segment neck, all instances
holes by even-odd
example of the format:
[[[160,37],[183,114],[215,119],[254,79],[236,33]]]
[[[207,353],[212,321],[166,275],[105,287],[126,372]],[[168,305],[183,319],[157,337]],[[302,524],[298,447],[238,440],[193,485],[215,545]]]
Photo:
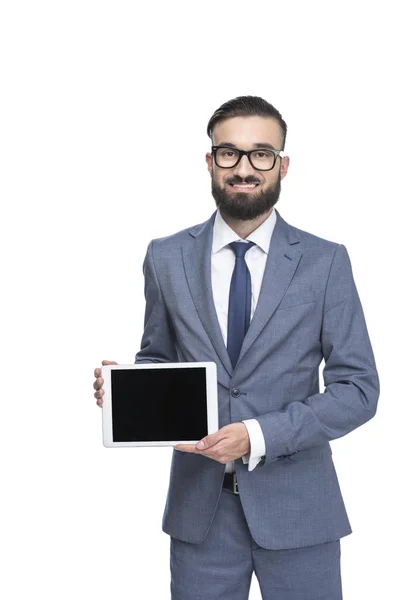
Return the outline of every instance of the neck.
[[[256,219],[244,221],[232,218],[224,213],[220,209],[220,214],[224,220],[229,226],[241,239],[245,239],[267,219],[273,211],[273,206],[268,212],[256,218]]]

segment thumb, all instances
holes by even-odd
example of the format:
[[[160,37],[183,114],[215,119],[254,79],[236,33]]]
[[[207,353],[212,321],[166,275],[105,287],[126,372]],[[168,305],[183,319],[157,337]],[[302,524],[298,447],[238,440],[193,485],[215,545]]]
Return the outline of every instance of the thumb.
[[[212,446],[218,442],[220,438],[218,434],[220,432],[216,432],[207,436],[201,440],[196,444],[196,448],[200,450],[203,450]]]

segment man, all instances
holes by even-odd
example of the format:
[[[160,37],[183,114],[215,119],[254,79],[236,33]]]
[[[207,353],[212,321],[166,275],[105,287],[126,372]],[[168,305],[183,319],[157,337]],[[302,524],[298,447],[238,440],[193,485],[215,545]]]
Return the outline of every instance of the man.
[[[346,246],[316,236],[288,224],[274,207],[280,195],[280,181],[288,172],[289,157],[283,155],[287,128],[278,110],[260,97],[245,96],[226,102],[213,115],[207,127],[213,150],[205,155],[217,209],[206,222],[149,243],[144,263],[146,305],[144,331],[136,362],[215,361],[218,375],[219,430],[195,445],[179,444],[173,451],[168,495],[163,518],[163,530],[171,536],[171,591],[173,600],[247,600],[253,571],[257,575],[263,600],[341,600],[340,539],[352,532],[338,483],[329,442],[348,433],[375,416],[379,394],[379,380],[370,341]],[[102,404],[101,371],[96,368],[95,395]],[[323,358],[325,391],[319,393],[319,366]]]

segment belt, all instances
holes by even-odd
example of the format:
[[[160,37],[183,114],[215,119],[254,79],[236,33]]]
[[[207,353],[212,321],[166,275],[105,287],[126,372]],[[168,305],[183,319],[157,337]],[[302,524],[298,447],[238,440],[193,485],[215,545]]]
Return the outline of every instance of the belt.
[[[239,495],[236,472],[232,472],[234,473],[226,473],[224,474],[223,487],[232,493],[236,495]]]

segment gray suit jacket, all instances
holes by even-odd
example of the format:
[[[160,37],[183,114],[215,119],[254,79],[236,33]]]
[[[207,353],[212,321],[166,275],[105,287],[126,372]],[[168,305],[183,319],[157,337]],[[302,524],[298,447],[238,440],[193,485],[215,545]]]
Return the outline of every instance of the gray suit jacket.
[[[352,532],[338,482],[329,441],[340,438],[375,416],[379,394],[379,380],[373,353],[347,250],[344,245],[323,239],[288,224],[277,210],[277,221],[273,232],[258,303],[243,344],[237,365],[233,370],[221,333],[213,301],[211,283],[211,249],[215,211],[207,222],[149,242],[143,266],[146,301],[144,331],[136,362],[171,362],[214,361],[217,366],[219,417],[219,427],[255,417],[260,423],[266,442],[266,456],[251,473],[241,459],[235,461],[241,503],[253,538],[261,546],[268,549],[282,549],[306,546],[336,540]],[[173,450],[169,488],[162,524],[163,531],[183,541],[199,543],[207,536],[221,493],[225,465],[201,455]],[[319,366],[323,358],[325,362],[323,372],[325,391],[319,392]]]

